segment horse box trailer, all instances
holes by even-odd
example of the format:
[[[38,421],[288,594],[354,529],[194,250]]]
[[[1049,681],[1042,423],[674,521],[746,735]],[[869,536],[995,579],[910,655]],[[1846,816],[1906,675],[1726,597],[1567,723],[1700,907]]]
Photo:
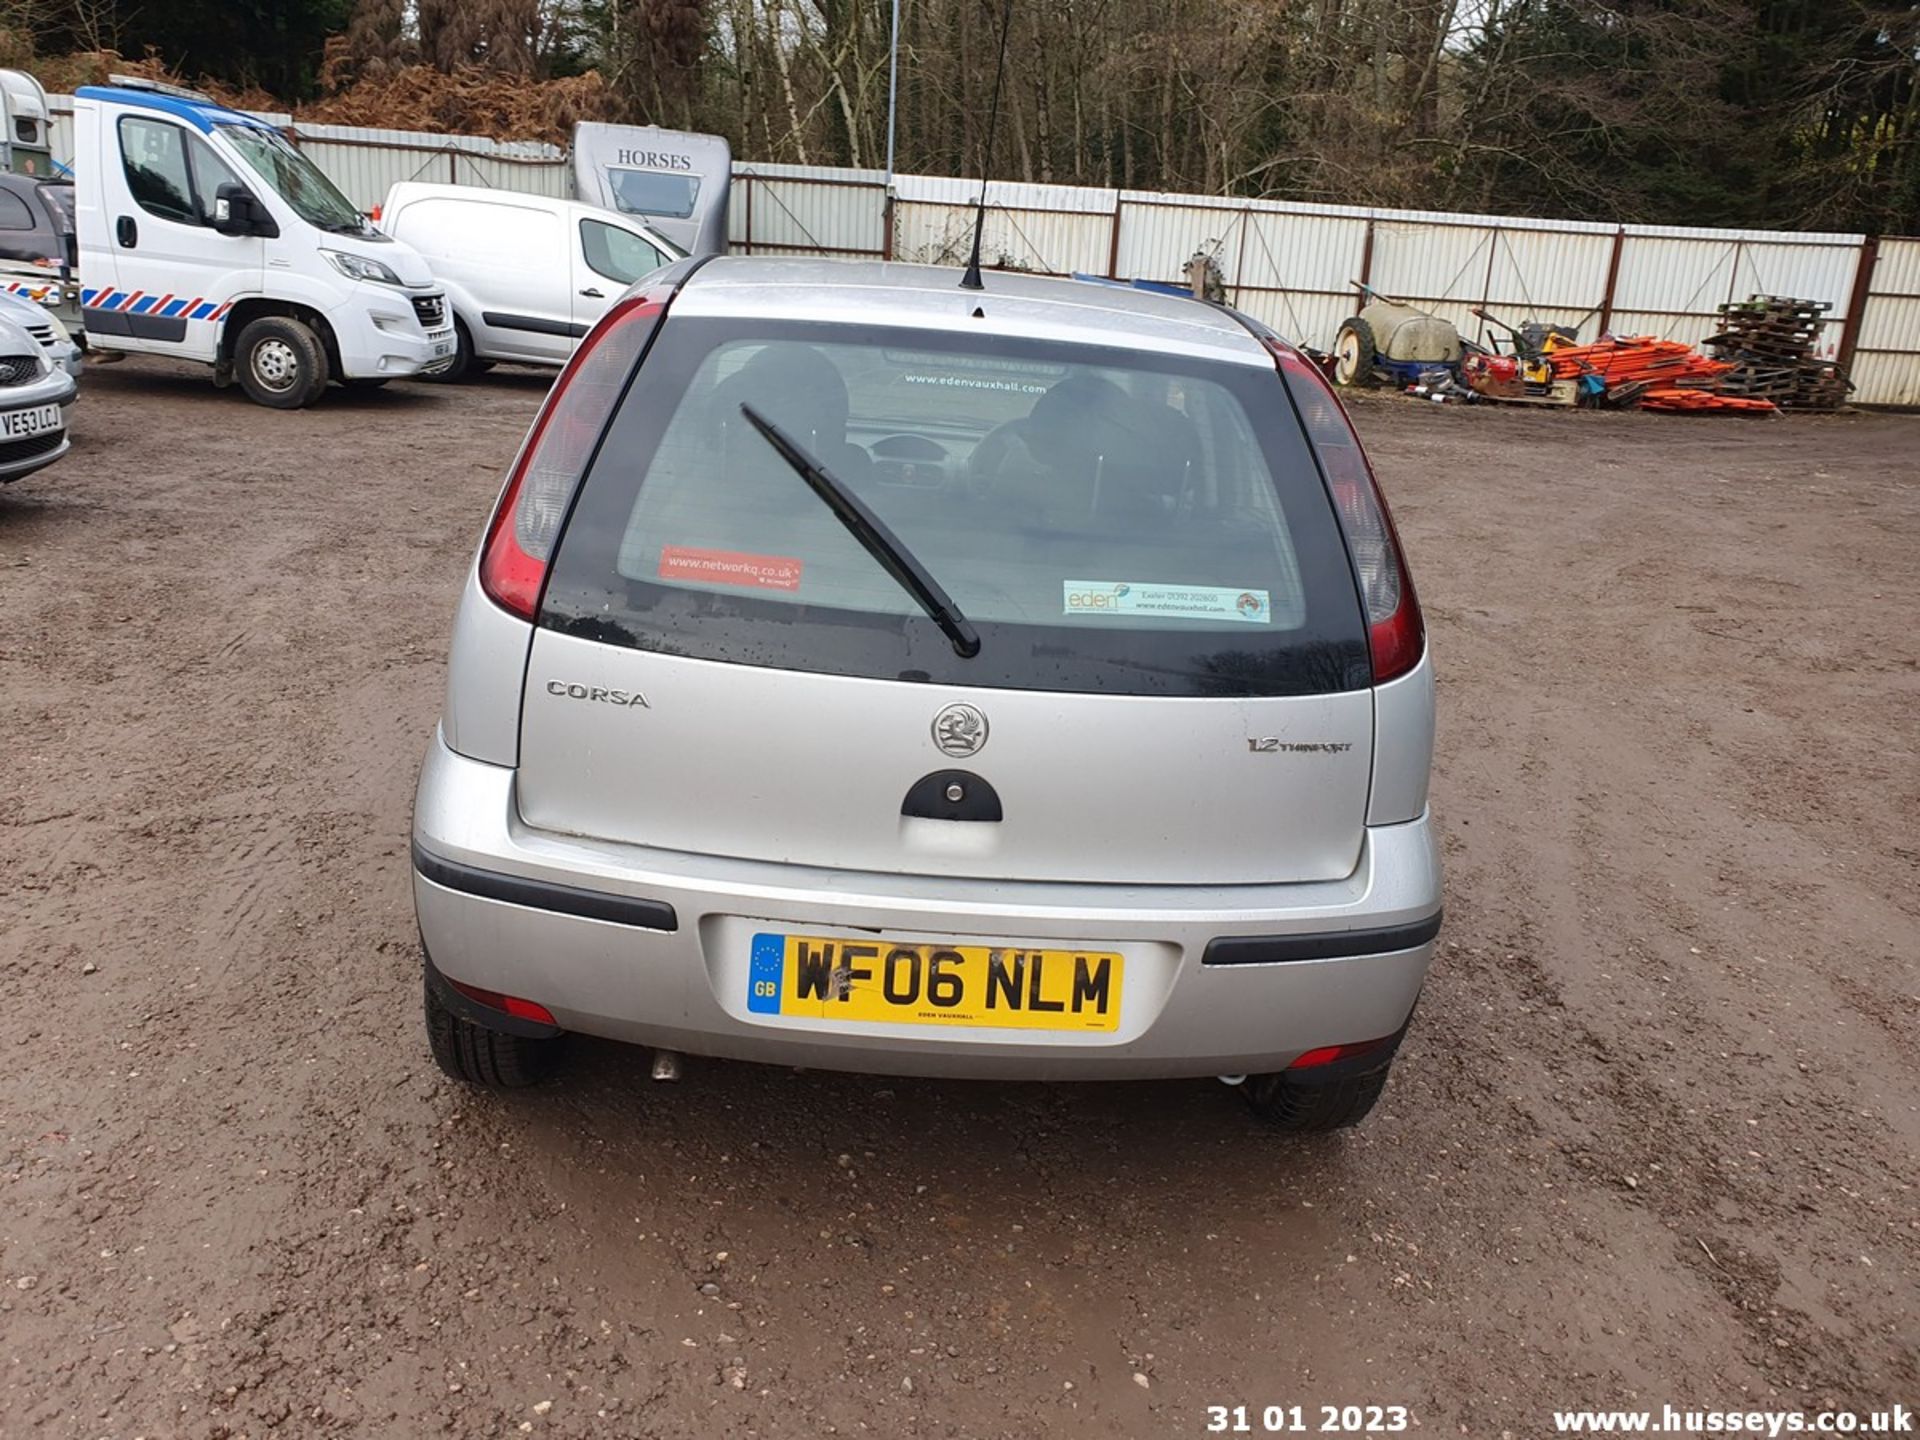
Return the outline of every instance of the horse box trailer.
[[[51,117],[46,92],[36,78],[26,72],[13,69],[0,69],[0,171],[51,179],[58,174],[51,150]]]
[[[668,130],[657,127],[581,122],[574,127],[572,150],[575,199],[633,216],[692,255],[725,254],[728,246],[728,207],[732,166],[729,142],[718,136]]]

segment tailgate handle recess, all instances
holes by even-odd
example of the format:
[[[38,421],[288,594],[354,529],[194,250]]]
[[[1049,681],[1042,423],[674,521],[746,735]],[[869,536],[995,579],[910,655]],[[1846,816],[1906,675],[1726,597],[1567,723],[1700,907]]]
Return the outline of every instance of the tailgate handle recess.
[[[914,783],[903,801],[900,813],[906,817],[975,822],[998,822],[1004,818],[1000,798],[989,782],[977,775],[963,770],[944,770],[930,773]]]

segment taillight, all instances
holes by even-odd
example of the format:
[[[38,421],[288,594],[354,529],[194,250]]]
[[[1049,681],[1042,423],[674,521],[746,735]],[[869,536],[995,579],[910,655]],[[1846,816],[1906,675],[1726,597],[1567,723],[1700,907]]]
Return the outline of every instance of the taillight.
[[[1392,520],[1357,435],[1325,377],[1298,353],[1269,337],[1262,337],[1289,387],[1328,482],[1359,583],[1366,612],[1374,684],[1382,684],[1416,667],[1424,647],[1424,622]]]
[[[556,380],[530,430],[490,522],[483,547],[479,578],[483,591],[500,606],[525,619],[535,620],[554,545],[575,489],[671,294],[647,292],[619,302],[586,336]]]

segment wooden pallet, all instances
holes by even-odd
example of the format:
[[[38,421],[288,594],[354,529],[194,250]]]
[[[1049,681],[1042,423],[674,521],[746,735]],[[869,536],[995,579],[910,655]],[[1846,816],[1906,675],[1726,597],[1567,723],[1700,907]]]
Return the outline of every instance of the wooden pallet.
[[[1851,386],[1841,368],[1814,353],[1831,304],[1788,297],[1756,295],[1719,307],[1723,330],[1702,343],[1707,352],[1730,367],[1714,385],[1717,392],[1728,396],[1771,401],[1782,409],[1835,409],[1843,405]]]

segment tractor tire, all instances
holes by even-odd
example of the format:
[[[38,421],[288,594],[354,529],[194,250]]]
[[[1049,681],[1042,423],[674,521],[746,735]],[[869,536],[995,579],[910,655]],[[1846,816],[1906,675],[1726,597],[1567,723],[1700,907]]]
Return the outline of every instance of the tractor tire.
[[[1338,331],[1333,349],[1334,356],[1333,379],[1343,387],[1365,386],[1373,382],[1377,350],[1375,336],[1368,322],[1358,317],[1352,317],[1343,322]]]

